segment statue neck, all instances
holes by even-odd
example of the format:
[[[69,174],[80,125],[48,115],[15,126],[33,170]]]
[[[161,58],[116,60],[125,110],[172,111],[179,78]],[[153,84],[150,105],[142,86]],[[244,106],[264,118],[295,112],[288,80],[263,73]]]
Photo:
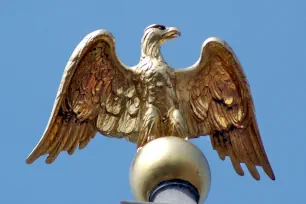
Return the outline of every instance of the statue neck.
[[[153,43],[145,40],[145,41],[142,42],[141,54],[141,58],[147,58],[145,57],[160,59],[158,60],[163,60],[163,57],[160,50],[160,43],[158,41],[154,42]]]

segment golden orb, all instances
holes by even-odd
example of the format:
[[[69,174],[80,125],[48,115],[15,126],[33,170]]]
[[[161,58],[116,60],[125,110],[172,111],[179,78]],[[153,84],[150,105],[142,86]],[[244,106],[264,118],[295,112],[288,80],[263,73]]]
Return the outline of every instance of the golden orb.
[[[206,198],[209,191],[211,178],[209,165],[203,153],[193,144],[181,138],[169,136],[171,137],[164,137],[156,139],[146,144],[136,155],[131,166],[130,173],[130,185],[134,196],[137,201],[142,201],[147,202],[149,199],[150,193],[160,182],[176,179],[184,180],[192,184],[198,191],[200,197],[198,202],[202,203]]]

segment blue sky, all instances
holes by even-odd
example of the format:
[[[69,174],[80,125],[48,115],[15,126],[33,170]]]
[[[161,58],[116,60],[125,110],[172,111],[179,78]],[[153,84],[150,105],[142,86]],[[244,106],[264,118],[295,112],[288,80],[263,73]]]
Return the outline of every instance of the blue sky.
[[[176,40],[166,43],[162,49],[165,58],[172,67],[186,67],[193,64],[199,57],[201,44],[210,36],[217,36],[228,42],[234,50],[241,62],[250,83],[256,109],[256,113],[263,141],[276,176],[276,181],[272,181],[260,171],[263,179],[259,182],[254,180],[248,173],[243,177],[236,175],[229,160],[221,161],[206,137],[193,141],[204,153],[209,161],[212,173],[212,184],[207,203],[306,203],[305,192],[306,172],[305,147],[306,79],[306,45],[306,2],[301,0],[281,1],[260,1],[180,1],[129,1],[65,0],[41,1],[37,0],[19,1],[13,0],[0,2],[0,48],[1,90],[0,110],[1,138],[0,203],[54,204],[75,203],[117,203],[121,200],[133,200],[128,181],[130,164],[135,154],[135,145],[123,140],[109,139],[99,135],[83,151],[77,151],[72,157],[63,152],[52,165],[46,165],[43,157],[30,166],[25,164],[25,158],[39,140],[46,126],[64,68],[69,57],[76,46],[85,35],[97,29],[103,28],[112,32],[116,39],[117,54],[126,65],[137,65],[140,54],[140,41],[145,27],[153,23],[159,23],[180,28],[182,36]]]

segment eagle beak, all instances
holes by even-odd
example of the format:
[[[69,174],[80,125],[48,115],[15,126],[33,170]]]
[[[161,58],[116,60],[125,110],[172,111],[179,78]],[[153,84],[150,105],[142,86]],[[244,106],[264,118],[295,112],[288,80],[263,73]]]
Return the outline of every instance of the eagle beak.
[[[181,34],[180,30],[178,28],[174,27],[167,27],[164,34],[162,35],[164,40],[174,39],[180,36]]]

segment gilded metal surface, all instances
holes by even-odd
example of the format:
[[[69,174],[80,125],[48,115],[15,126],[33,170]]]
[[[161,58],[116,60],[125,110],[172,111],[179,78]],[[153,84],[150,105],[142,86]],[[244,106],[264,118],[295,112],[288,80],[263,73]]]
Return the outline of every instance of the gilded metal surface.
[[[170,136],[156,139],[146,145],[137,153],[130,170],[130,182],[131,188],[136,200],[141,201],[148,201],[149,194],[160,182],[175,179],[179,179],[190,182],[192,184],[197,188],[200,196],[200,204],[204,201],[209,191],[210,185],[210,171],[208,163],[206,159],[200,150],[196,146],[189,142],[180,138]]]
[[[216,38],[209,38],[204,42],[199,60],[193,66],[183,69],[173,69],[165,61],[160,51],[160,46],[168,40],[175,38],[181,34],[177,28],[153,24],[145,29],[142,41],[140,63],[133,67],[126,67],[118,58],[115,51],[115,41],[111,33],[105,30],[99,30],[91,33],[84,38],[74,51],[67,64],[63,75],[48,125],[41,139],[27,159],[27,163],[31,163],[44,154],[48,154],[46,163],[52,163],[61,151],[66,151],[71,155],[77,147],[84,148],[93,137],[99,132],[108,137],[125,138],[132,142],[137,143],[137,148],[141,148],[148,142],[157,138],[170,135],[185,138],[195,138],[206,135],[210,135],[213,148],[217,151],[222,160],[229,156],[236,171],[240,176],[244,173],[239,163],[245,163],[254,178],[258,180],[261,179],[255,166],[262,166],[267,175],[274,180],[275,178],[264,149],[256,121],[251,93],[243,69],[231,48],[223,40]]]

